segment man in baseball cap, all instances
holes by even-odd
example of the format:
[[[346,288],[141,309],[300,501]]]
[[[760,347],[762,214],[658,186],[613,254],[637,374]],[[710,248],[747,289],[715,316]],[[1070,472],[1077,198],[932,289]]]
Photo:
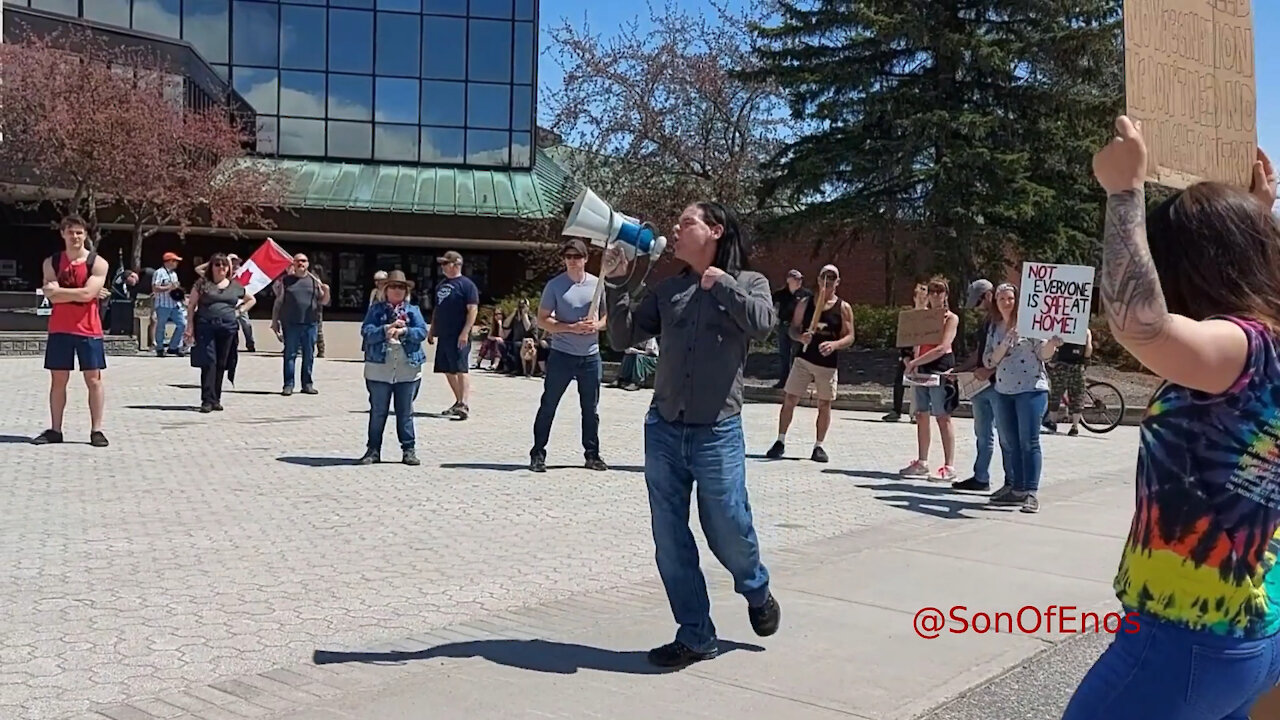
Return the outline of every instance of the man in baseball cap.
[[[970,284],[967,293],[967,297],[965,305],[965,309],[973,309],[981,306],[985,307],[990,302],[994,288],[992,283],[986,279],[979,279]]]
[[[791,368],[795,347],[790,336],[790,326],[795,309],[801,300],[812,297],[812,293],[803,287],[803,274],[798,270],[793,268],[787,272],[784,286],[773,293],[773,300],[778,313],[776,333],[780,366],[779,375],[774,389],[783,389]]]
[[[449,251],[437,258],[445,276],[436,288],[434,309],[428,329],[427,342],[432,345],[438,337],[441,342],[435,353],[434,372],[444,375],[455,398],[455,403],[439,415],[465,421],[469,416],[470,383],[468,374],[471,332],[478,314],[479,292],[473,281],[463,275],[463,258],[457,251]]]
[[[970,400],[976,437],[977,451],[973,477],[952,484],[953,489],[969,491],[985,492],[990,489],[990,464],[995,451],[995,403],[997,394],[994,388],[994,371],[983,366],[982,362],[989,329],[988,321],[984,318],[977,328],[968,346],[975,348],[974,352],[966,361],[956,368],[956,372],[972,372],[977,380],[985,380],[989,383],[972,396]],[[965,309],[990,310],[994,295],[994,284],[986,279],[977,279],[968,286]]]

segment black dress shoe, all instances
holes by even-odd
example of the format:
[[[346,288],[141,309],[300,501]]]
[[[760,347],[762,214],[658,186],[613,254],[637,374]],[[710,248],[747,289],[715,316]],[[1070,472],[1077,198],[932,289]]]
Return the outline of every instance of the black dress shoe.
[[[202,403],[199,409],[199,413],[208,413],[212,412],[213,408],[212,403]]]
[[[765,637],[777,632],[780,622],[780,606],[770,592],[763,605],[754,608],[748,607],[749,619],[753,629],[758,636]]]
[[[48,429],[32,440],[32,444],[39,445],[64,443],[64,439],[63,434],[59,431]]]
[[[598,457],[586,459],[585,468],[597,471],[606,471],[609,469],[606,463]]]
[[[532,472],[539,473],[545,473],[547,469],[544,458],[540,456],[532,456],[529,468]]]
[[[715,658],[718,654],[718,647],[706,652],[698,652],[691,649],[682,643],[677,641],[649,650],[647,657],[649,662],[656,666],[667,668],[677,668],[686,666],[699,662]]]

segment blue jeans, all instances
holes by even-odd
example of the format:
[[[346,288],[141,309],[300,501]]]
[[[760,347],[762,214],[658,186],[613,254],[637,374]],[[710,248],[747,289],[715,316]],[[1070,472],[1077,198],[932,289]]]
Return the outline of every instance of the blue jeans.
[[[545,457],[545,451],[558,405],[570,382],[577,380],[582,420],[582,442],[586,459],[598,458],[600,453],[598,404],[601,390],[602,366],[600,355],[577,356],[552,349],[547,358],[543,392],[534,425],[534,441],[531,456]]]
[[[975,480],[984,484],[990,484],[990,466],[994,452],[997,393],[993,387],[988,387],[972,397],[971,404],[977,447],[977,456],[973,468]]]
[[[746,485],[745,468],[745,445],[740,415],[709,425],[689,425],[665,421],[654,408],[645,417],[645,470],[657,564],[678,629],[675,639],[697,652],[707,652],[716,646],[717,639],[704,577],[700,569],[698,549],[689,525],[691,493],[696,483],[699,519],[712,553],[734,578],[735,591],[745,597],[750,607],[762,605],[769,595],[769,573],[761,561]]]
[[[777,329],[779,358],[780,360],[780,375],[778,381],[779,384],[786,383],[792,363],[793,342],[789,333],[789,324],[779,325]]]
[[[1174,626],[1141,614],[1135,618],[1140,629],[1132,635],[1121,631],[1084,677],[1065,710],[1064,720],[1247,720],[1250,707],[1280,679],[1280,635],[1260,640],[1233,639]]]
[[[317,332],[317,324],[286,324],[282,326],[284,338],[284,388],[292,389],[295,385],[296,361],[300,351],[302,356],[302,384],[304,388],[313,385],[312,369],[313,370]]]
[[[416,441],[413,414],[413,402],[420,384],[420,380],[392,384],[390,383],[366,380],[370,403],[370,413],[367,446],[369,450],[381,451],[383,434],[393,399],[396,418],[396,427],[397,435],[402,451],[414,450]]]
[[[176,353],[180,348],[181,341],[186,329],[186,321],[181,306],[163,307],[158,306],[154,308],[156,316],[156,324],[154,337],[155,351],[160,352],[165,346],[165,332],[169,322],[174,323],[174,330],[168,344],[168,351]]]
[[[996,393],[996,421],[1007,483],[1016,491],[1035,493],[1039,489],[1042,467],[1042,454],[1040,440],[1040,427],[1048,402],[1048,391],[1041,390],[1009,395]]]

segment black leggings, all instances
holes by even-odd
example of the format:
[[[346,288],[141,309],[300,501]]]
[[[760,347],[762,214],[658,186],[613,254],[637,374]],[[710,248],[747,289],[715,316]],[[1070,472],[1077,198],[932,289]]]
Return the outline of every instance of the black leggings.
[[[201,403],[209,405],[220,404],[224,380],[232,347],[237,342],[238,324],[229,326],[210,323],[201,323],[197,328],[197,344],[208,344],[208,349],[212,351],[212,357],[205,355],[206,362],[201,368]],[[203,346],[201,350],[208,352]]]

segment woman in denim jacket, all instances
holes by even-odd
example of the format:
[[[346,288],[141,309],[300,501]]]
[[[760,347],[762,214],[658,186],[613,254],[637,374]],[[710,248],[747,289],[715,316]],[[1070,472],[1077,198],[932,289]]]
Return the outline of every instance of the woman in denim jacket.
[[[413,286],[401,270],[389,272],[384,284],[384,300],[370,305],[362,326],[365,362],[364,373],[370,400],[370,411],[367,450],[359,462],[366,465],[380,462],[382,439],[391,404],[394,400],[397,433],[403,454],[402,463],[409,465],[420,465],[415,450],[415,432],[413,422],[413,402],[418,390],[425,356],[422,345],[427,335],[426,323],[418,307],[408,302],[408,295]]]

